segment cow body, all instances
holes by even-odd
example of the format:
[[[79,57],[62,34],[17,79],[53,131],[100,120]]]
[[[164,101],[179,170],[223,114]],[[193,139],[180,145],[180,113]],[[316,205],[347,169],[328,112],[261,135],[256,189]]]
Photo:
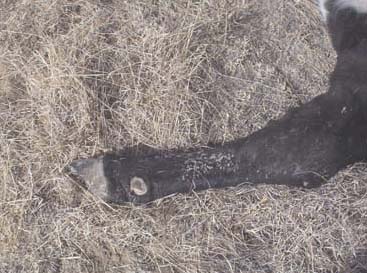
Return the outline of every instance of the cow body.
[[[88,189],[106,201],[121,203],[122,202],[145,203],[174,193],[232,186],[242,183],[262,183],[283,184],[308,188],[319,186],[347,165],[367,159],[367,5],[367,0],[320,0],[320,7],[328,27],[333,44],[338,56],[336,66],[330,78],[330,90],[299,107],[290,111],[279,120],[270,122],[266,127],[247,137],[221,145],[189,151],[156,151],[148,155],[144,154],[118,153],[105,155],[94,159],[80,160],[73,162],[70,167],[72,173],[82,178],[86,182]]]

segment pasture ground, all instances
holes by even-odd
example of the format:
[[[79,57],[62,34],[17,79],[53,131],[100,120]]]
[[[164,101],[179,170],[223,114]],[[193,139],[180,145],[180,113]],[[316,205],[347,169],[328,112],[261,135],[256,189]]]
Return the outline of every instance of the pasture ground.
[[[356,272],[347,267],[367,266],[367,169],[365,164],[357,164],[338,174],[329,184],[314,190],[291,189],[284,186],[246,185],[224,190],[215,190],[166,198],[147,206],[110,206],[80,188],[63,170],[73,160],[142,143],[160,149],[197,147],[212,142],[224,142],[245,136],[265,126],[268,121],[280,117],[291,107],[296,107],[327,90],[328,78],[335,62],[335,56],[315,3],[310,0],[138,0],[134,1],[102,0],[0,0],[0,273],[49,272],[53,273],[88,272],[180,273],[227,272],[299,273],[304,272]]]

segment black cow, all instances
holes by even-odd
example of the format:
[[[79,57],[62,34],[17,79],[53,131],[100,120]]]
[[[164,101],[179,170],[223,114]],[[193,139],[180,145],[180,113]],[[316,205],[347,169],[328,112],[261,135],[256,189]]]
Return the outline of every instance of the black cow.
[[[245,138],[224,144],[191,151],[157,151],[153,154],[137,155],[128,152],[104,155],[97,158],[73,161],[70,166],[71,172],[84,180],[89,190],[106,201],[119,203],[123,202],[144,203],[178,192],[182,193],[198,190],[231,186],[246,182],[255,183],[283,184],[308,188],[320,186],[340,170],[350,164],[367,159],[367,0],[320,0],[320,6],[332,39],[333,46],[338,56],[335,68],[330,78],[330,87],[328,91],[296,109],[291,110],[279,120],[270,122],[266,127]]]

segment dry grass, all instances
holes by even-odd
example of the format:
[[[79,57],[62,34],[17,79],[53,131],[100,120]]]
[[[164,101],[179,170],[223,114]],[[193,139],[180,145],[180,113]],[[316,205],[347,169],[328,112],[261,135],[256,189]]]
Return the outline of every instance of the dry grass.
[[[222,142],[244,136],[262,127],[271,119],[279,117],[290,107],[309,100],[327,89],[327,76],[332,69],[335,58],[315,5],[311,0],[241,0],[228,1],[190,0],[145,1],[89,0],[0,0],[0,272],[135,272],[139,273],[156,272],[275,272],[351,272],[344,268],[359,262],[366,266],[367,234],[367,172],[365,164],[358,164],[339,174],[332,183],[312,191],[295,190],[280,186],[247,186],[168,198],[146,207],[110,207],[81,189],[62,170],[74,158],[91,156],[107,150],[122,148],[140,143],[159,148],[173,148],[206,145],[209,141]]]

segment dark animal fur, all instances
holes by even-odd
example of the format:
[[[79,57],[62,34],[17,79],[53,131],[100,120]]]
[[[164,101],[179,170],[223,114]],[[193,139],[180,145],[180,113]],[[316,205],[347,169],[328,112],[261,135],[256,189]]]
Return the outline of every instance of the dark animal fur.
[[[360,43],[367,38],[367,18],[365,13],[359,13],[353,8],[340,9],[335,0],[330,0],[326,2],[326,7],[329,12],[327,19],[327,23],[334,48],[338,54],[345,50],[352,49]]]
[[[111,154],[103,157],[104,174],[107,178],[109,201],[116,202],[124,202],[145,203],[173,193],[231,186],[246,182],[255,183],[283,184],[308,188],[320,186],[341,169],[354,162],[366,160],[367,156],[367,14],[359,14],[353,9],[336,9],[333,5],[333,1],[329,1],[327,6],[329,11],[327,22],[334,47],[338,54],[337,64],[330,78],[330,88],[328,92],[315,98],[308,103],[288,113],[279,120],[271,122],[264,128],[247,137],[228,143],[194,151],[182,152],[160,152],[154,155],[144,156],[125,156],[121,154]],[[130,181],[133,176],[143,178],[149,190],[145,195],[138,196],[130,191]]]

